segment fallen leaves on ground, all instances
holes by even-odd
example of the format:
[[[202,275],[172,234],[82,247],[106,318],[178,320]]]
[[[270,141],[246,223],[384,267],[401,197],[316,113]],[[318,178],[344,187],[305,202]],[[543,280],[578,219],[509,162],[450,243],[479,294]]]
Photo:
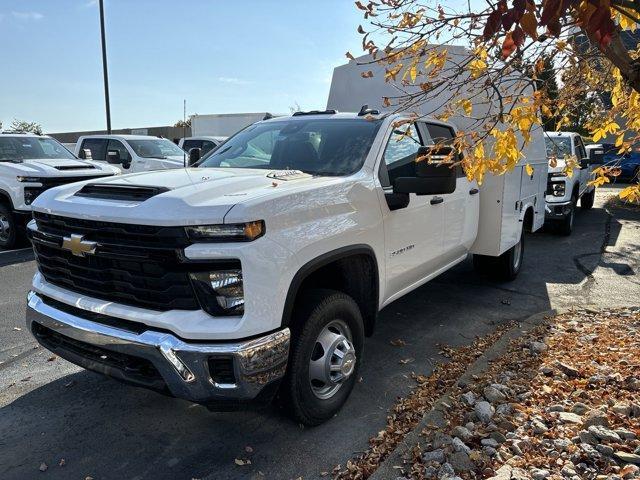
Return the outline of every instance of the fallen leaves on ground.
[[[343,466],[339,465],[334,468],[332,472],[334,479],[351,479],[358,480],[368,478],[377,468],[381,461],[387,457],[404,437],[409,432],[416,426],[422,417],[431,407],[434,401],[456,382],[458,378],[466,369],[470,365],[512,325],[502,325],[493,333],[487,336],[475,339],[471,345],[457,348],[441,347],[441,353],[451,359],[448,363],[436,365],[431,375],[427,376],[413,373],[412,377],[417,385],[407,397],[399,398],[392,408],[387,419],[386,427],[374,437],[369,440],[369,447],[365,452],[350,460]],[[393,346],[395,341],[405,345],[404,341],[399,339],[390,341]]]
[[[491,363],[488,369],[463,388],[454,387],[450,404],[444,411],[444,423],[438,428],[422,432],[422,441],[412,449],[400,472],[410,479],[451,478],[457,476],[465,479],[486,478],[497,480],[591,479],[596,480],[640,478],[640,307],[610,310],[575,310],[552,318],[511,343],[507,352]]]

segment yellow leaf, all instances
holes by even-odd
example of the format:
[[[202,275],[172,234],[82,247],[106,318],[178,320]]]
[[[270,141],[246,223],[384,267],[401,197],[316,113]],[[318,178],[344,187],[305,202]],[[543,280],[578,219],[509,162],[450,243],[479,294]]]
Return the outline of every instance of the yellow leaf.
[[[410,71],[410,77],[412,82],[416,82],[415,81],[417,77],[417,67],[415,63],[411,66]]]
[[[530,177],[533,176],[534,172],[534,168],[529,164],[527,163],[525,167],[527,173]]]

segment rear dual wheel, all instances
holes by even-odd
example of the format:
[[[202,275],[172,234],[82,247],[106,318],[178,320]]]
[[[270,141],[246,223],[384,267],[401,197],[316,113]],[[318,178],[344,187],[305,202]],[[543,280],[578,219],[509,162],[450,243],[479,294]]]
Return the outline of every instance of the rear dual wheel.
[[[499,281],[510,281],[516,278],[522,267],[524,255],[524,231],[522,231],[518,243],[498,257],[487,256],[483,255],[474,255],[473,260],[474,268],[480,273],[491,277]]]
[[[343,293],[326,289],[315,289],[303,294],[298,303],[298,308],[292,326],[292,341],[289,367],[280,392],[285,407],[296,420],[308,426],[318,425],[332,418],[346,401],[355,384],[364,343],[364,329],[362,317],[358,306],[352,298]]]

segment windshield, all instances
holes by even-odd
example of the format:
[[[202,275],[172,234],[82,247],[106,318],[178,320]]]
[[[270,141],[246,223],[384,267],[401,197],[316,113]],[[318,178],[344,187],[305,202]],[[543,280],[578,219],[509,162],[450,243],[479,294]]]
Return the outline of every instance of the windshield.
[[[571,156],[572,152],[571,141],[571,137],[554,137],[552,138],[545,136],[546,150],[548,158],[552,157],[563,158],[566,156]]]
[[[170,156],[178,156],[182,157],[186,153],[172,142],[166,139],[156,138],[158,139],[138,139],[140,140],[126,139],[127,142],[139,157],[148,158],[166,158]]]
[[[223,145],[201,160],[197,167],[252,168],[287,170],[299,170],[311,174],[337,176],[349,175],[359,170],[362,166],[381,123],[381,120],[371,121],[359,118],[355,119],[293,119],[282,121],[259,123],[246,128],[228,140]]]
[[[0,161],[20,161],[30,159],[75,159],[75,156],[57,141],[51,138],[44,137],[18,136],[10,136],[8,137],[0,136]]]

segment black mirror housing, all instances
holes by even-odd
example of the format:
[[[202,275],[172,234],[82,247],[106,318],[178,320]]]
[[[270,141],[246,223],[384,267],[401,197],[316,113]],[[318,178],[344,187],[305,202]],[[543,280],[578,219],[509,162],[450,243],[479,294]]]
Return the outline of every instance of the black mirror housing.
[[[193,148],[189,150],[189,157],[188,166],[192,166],[193,165],[199,161],[201,157],[201,149],[199,148]]]

